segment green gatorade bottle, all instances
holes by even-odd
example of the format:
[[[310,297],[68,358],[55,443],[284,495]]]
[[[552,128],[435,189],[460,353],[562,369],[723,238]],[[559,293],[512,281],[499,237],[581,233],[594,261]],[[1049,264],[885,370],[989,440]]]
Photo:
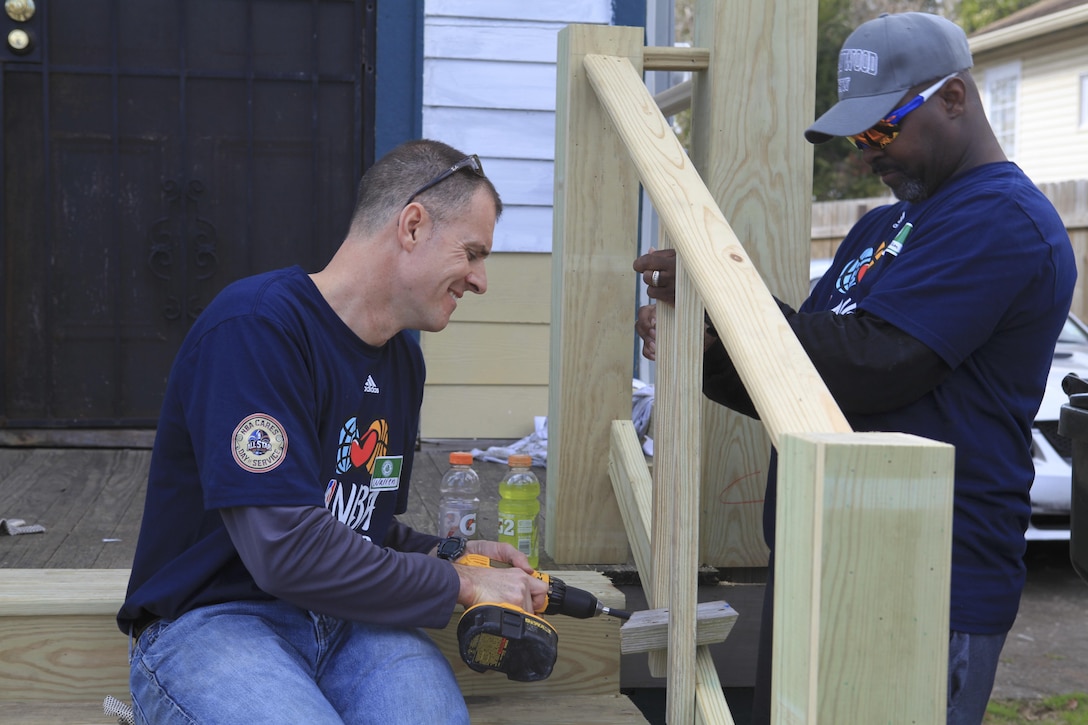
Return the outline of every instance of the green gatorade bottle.
[[[531,456],[522,454],[510,455],[508,462],[508,471],[499,484],[499,492],[500,498],[497,511],[498,525],[498,541],[511,544],[528,557],[530,565],[535,569],[539,562],[538,538],[539,528],[537,519],[540,508],[538,498],[540,491],[540,482],[531,469]]]

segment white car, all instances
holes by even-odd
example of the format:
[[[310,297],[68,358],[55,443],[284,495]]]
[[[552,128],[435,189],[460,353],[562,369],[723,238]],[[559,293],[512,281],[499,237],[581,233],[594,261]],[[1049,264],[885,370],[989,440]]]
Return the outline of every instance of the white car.
[[[1031,490],[1032,513],[1026,536],[1027,540],[1069,540],[1072,487],[1071,441],[1057,432],[1058,422],[1062,405],[1068,402],[1068,397],[1062,388],[1062,381],[1069,372],[1088,380],[1088,327],[1071,313],[1058,339],[1043,398],[1032,428],[1032,452],[1035,468],[1035,477]],[[813,259],[810,264],[810,290],[831,265],[831,259]]]

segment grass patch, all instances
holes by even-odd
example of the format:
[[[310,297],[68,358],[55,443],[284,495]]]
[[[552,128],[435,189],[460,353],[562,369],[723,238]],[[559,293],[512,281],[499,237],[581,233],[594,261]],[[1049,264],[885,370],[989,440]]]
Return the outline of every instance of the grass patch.
[[[1075,693],[1066,695],[1058,695],[1043,699],[1009,700],[991,700],[982,725],[1033,725],[1037,723],[1060,723],[1064,725],[1088,725],[1088,693]]]

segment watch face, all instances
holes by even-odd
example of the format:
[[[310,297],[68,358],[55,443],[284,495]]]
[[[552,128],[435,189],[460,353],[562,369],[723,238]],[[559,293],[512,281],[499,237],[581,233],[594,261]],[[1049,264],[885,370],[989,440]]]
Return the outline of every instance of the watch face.
[[[458,537],[449,537],[440,543],[438,549],[438,557],[452,561],[458,558],[463,554],[466,543],[465,539]]]

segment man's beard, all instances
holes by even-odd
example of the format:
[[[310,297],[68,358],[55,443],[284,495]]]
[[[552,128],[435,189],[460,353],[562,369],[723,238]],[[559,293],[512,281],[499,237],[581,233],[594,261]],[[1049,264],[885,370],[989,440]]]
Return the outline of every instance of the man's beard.
[[[891,189],[896,198],[902,201],[913,203],[924,201],[929,197],[929,193],[925,186],[920,180],[913,177],[904,176],[904,180],[896,187]]]

